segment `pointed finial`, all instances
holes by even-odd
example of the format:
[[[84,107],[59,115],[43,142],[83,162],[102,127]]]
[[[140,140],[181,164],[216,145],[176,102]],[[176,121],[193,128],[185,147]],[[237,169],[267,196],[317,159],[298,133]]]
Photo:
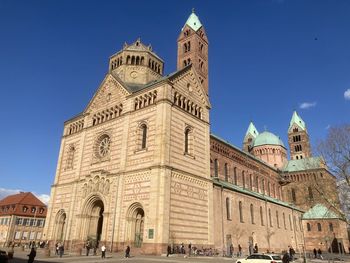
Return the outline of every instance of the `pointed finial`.
[[[192,8],[192,13],[195,13],[195,8]]]

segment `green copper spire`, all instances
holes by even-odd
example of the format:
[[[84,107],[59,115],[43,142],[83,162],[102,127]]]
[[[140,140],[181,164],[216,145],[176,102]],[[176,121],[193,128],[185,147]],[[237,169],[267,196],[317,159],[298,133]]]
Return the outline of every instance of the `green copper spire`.
[[[297,124],[302,130],[306,130],[305,122],[302,119],[297,113],[298,112],[294,111],[291,119],[289,129],[287,130],[290,130],[292,128],[293,124]]]
[[[259,134],[259,133],[253,123],[254,122],[250,122],[250,123],[246,132],[246,135],[244,136],[248,136],[249,134],[253,136],[255,139]]]
[[[185,25],[187,25],[193,29],[195,31],[196,31],[202,27],[202,25],[198,17],[194,12],[194,7],[191,14],[187,20]]]

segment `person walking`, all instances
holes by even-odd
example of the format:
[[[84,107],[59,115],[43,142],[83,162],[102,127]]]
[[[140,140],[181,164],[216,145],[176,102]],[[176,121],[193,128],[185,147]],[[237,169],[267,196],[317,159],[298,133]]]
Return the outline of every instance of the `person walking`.
[[[314,256],[314,258],[317,258],[317,251],[315,247],[313,250]]]
[[[256,242],[254,248],[254,253],[258,253],[258,246]]]
[[[87,241],[86,246],[86,256],[90,255],[89,254],[90,248],[91,248],[90,243],[91,242]]]
[[[30,253],[31,254],[26,255],[29,257],[28,262],[29,263],[33,263],[36,256],[36,252],[34,247],[32,247]]]
[[[189,250],[189,256],[191,256],[192,244],[190,242],[188,246]]]
[[[171,247],[169,244],[167,247],[167,256],[168,258],[171,253]]]
[[[242,248],[240,244],[238,246],[238,256],[241,257],[242,257]]]
[[[284,253],[282,260],[283,263],[289,263],[290,262],[290,258],[288,253],[286,253],[288,252]]]
[[[101,258],[105,258],[106,250],[106,248],[104,244],[101,246]]]
[[[323,259],[322,254],[322,252],[320,248],[319,248],[317,252],[318,256],[318,258]]]
[[[64,253],[64,245],[62,244],[60,244],[59,249],[59,256],[61,259]]]
[[[59,250],[59,243],[56,243],[55,246],[55,255],[58,255],[59,253],[58,254]]]
[[[230,256],[231,257],[233,257],[234,249],[233,244],[231,243],[229,248]]]
[[[130,246],[128,245],[125,251],[125,258],[130,258]]]

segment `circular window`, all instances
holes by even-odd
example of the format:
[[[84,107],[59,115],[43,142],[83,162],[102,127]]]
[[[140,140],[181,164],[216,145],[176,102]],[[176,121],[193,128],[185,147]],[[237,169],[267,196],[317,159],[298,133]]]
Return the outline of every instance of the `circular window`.
[[[98,138],[95,149],[96,156],[100,158],[104,157],[108,155],[110,151],[110,145],[111,141],[109,136],[105,134]]]

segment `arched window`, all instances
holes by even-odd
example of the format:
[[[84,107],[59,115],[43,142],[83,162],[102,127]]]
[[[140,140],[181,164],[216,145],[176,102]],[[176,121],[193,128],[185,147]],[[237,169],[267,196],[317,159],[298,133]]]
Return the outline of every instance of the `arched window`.
[[[268,192],[268,196],[272,196],[271,195],[270,182],[268,182],[268,190],[267,188]]]
[[[219,164],[218,166],[218,161],[216,158],[214,161],[214,177],[218,177],[218,168]]]
[[[296,202],[296,192],[294,188],[291,190],[292,198],[292,200],[295,204]]]
[[[75,149],[74,145],[70,145],[67,153],[66,166],[65,168],[66,170],[73,169],[73,163],[74,159]]]
[[[242,205],[242,201],[239,201],[239,210],[240,222],[243,223],[244,222],[243,219],[243,212]]]
[[[190,129],[186,129],[185,132],[185,143],[184,141],[185,145],[185,153],[188,154],[189,152],[189,137]]]
[[[313,199],[313,194],[312,189],[309,185],[308,189],[308,193],[310,201],[311,200]]]
[[[329,223],[329,231],[332,232],[333,232],[333,224],[331,223]]]
[[[264,226],[263,209],[261,205],[260,207],[260,214],[261,226]]]
[[[229,197],[227,197],[226,200],[226,206],[227,220],[231,220],[232,219],[231,216],[231,201]]]
[[[140,128],[141,128],[142,138],[141,145],[141,149],[146,149],[147,135],[147,128],[146,124],[142,124]]]
[[[290,226],[290,230],[293,230],[291,218],[291,215],[289,213],[289,220]]]
[[[270,207],[268,211],[269,221],[270,227],[274,226],[272,224],[271,210]]]
[[[259,180],[258,176],[256,176],[255,181],[255,186],[256,192],[259,192]]]
[[[322,231],[322,228],[320,223],[317,223],[317,225],[318,231]]]
[[[246,172],[242,171],[242,185],[244,189],[245,187],[245,173]]]
[[[307,223],[307,231],[311,231],[311,227],[310,223]]]
[[[266,180],[262,179],[262,183],[261,186],[262,190],[262,194],[265,194],[265,181]]]
[[[283,217],[284,229],[287,229],[286,225],[285,214],[283,211]]]
[[[251,191],[253,187],[253,183],[252,176],[250,173],[249,180],[249,187]]]
[[[237,167],[234,167],[234,184],[237,185]]]
[[[277,227],[280,228],[279,219],[279,215],[277,210],[276,213],[276,217]]]
[[[253,204],[250,204],[250,208],[251,222],[253,224],[255,224],[254,217],[254,209]]]
[[[226,183],[228,180],[228,165],[226,162],[224,166],[225,179]]]

